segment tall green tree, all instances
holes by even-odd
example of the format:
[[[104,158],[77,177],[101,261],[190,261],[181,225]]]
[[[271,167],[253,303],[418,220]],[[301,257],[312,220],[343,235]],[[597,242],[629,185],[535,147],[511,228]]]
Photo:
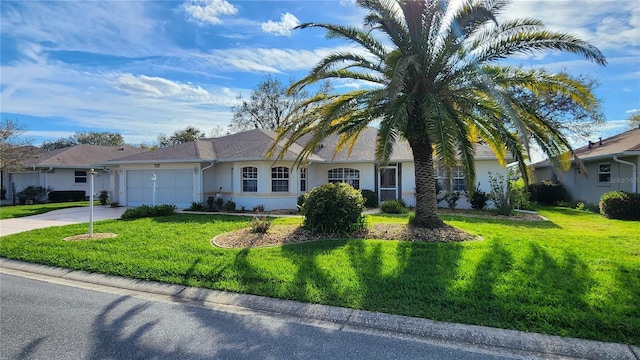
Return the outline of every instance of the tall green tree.
[[[62,138],[49,142],[44,142],[41,144],[41,148],[49,151],[80,144],[86,144],[104,146],[112,146],[123,145],[125,142],[123,136],[116,132],[95,132],[91,131],[89,132],[77,132],[73,135],[67,138]]]
[[[79,144],[87,144],[105,146],[112,146],[123,145],[125,142],[123,137],[120,133],[114,132],[92,132],[76,132],[73,136]]]
[[[183,130],[179,130],[175,131],[173,135],[169,136],[162,134],[158,135],[158,144],[160,148],[162,148],[177,145],[183,143],[194,141],[205,137],[205,133],[198,129],[192,126],[188,126]]]
[[[514,89],[515,95],[522,102],[552,123],[553,127],[562,131],[564,135],[578,137],[586,141],[591,137],[596,129],[605,122],[605,117],[597,103],[592,104],[590,107],[584,107],[577,101],[568,94],[555,91],[550,91],[546,93],[537,93],[529,89],[521,88]],[[597,80],[591,77],[585,76],[579,76],[575,77],[568,73],[565,75],[573,80],[584,84],[590,93],[599,85]]]
[[[70,137],[66,138],[60,138],[56,140],[48,142],[43,142],[40,147],[44,150],[49,151],[77,145],[78,144],[77,140],[73,137]]]
[[[307,141],[298,161],[308,157],[327,135],[340,134],[338,150],[354,144],[361,131],[374,121],[380,121],[375,158],[381,164],[388,162],[395,140],[406,139],[412,149],[415,167],[416,223],[428,227],[439,227],[443,224],[437,212],[434,160],[448,168],[460,163],[466,171],[468,188],[473,189],[475,184],[474,143],[479,139],[491,147],[502,162],[512,153],[525,175],[529,140],[533,139],[551,158],[555,164],[560,164],[564,154],[573,152],[567,138],[547,118],[514,95],[514,89],[525,89],[533,94],[561,93],[570,97],[580,106],[590,110],[598,102],[585,84],[562,73],[555,74],[539,69],[528,70],[499,64],[500,60],[526,54],[562,51],[576,54],[602,65],[607,64],[604,55],[592,45],[574,36],[546,29],[540,20],[522,19],[498,21],[497,16],[509,3],[505,0],[469,0],[455,3],[435,0],[357,0],[358,4],[366,11],[365,28],[321,23],[306,23],[297,27],[325,29],[328,38],[344,40],[353,45],[353,50],[343,50],[328,55],[305,77],[294,84],[288,91],[293,93],[319,81],[330,79],[362,80],[376,85],[343,93],[321,94],[309,99],[299,107],[295,119],[281,130],[277,140],[289,146],[304,136]]]

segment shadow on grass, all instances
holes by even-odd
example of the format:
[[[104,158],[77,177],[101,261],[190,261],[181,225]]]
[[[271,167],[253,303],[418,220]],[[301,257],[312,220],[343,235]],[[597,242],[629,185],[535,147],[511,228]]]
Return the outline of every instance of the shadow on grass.
[[[551,221],[527,221],[512,219],[495,219],[476,217],[472,217],[456,215],[441,215],[441,218],[445,221],[457,221],[469,223],[494,224],[501,226],[522,228],[547,229],[559,229],[563,227]]]
[[[294,266],[293,280],[277,284],[290,299],[440,320],[599,340],[640,344],[640,327],[637,320],[639,311],[630,297],[638,298],[640,273],[636,272],[619,280],[622,294],[617,296],[626,304],[616,310],[621,304],[594,302],[594,297],[604,296],[585,262],[572,250],[549,250],[537,243],[519,244],[491,240],[489,245],[468,256],[464,243],[432,243],[347,240],[330,241],[283,246],[280,251]],[[258,272],[246,258],[252,250],[243,250],[236,259],[235,268]],[[514,246],[526,246],[524,250]]]

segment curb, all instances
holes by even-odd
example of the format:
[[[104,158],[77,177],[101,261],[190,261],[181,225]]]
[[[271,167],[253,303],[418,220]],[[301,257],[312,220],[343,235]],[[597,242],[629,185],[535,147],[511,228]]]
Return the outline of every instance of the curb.
[[[306,320],[334,323],[342,330],[374,330],[429,339],[443,342],[497,348],[518,353],[527,353],[547,357],[552,356],[599,360],[640,360],[640,347],[622,344],[572,338],[479,326],[450,323],[418,318],[314,304],[249,295],[134,279],[28,263],[4,258],[0,258],[0,269],[8,269],[51,277],[135,291],[168,296],[180,301],[238,307],[250,310],[280,314]]]

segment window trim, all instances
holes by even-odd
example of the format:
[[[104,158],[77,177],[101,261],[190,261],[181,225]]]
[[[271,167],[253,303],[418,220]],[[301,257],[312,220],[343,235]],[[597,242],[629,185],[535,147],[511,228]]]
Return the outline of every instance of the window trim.
[[[74,172],[74,183],[77,184],[86,184],[88,181],[88,171],[76,170]]]
[[[299,187],[299,191],[302,192],[306,192],[307,190],[307,170],[306,168],[302,168],[300,169],[299,178],[300,182]]]
[[[451,170],[450,177],[447,177],[447,172],[445,168],[440,165],[436,165],[434,168],[435,181],[439,183],[442,191],[448,191],[446,184],[450,184],[450,190],[454,192],[464,192],[468,190],[466,184],[466,179],[463,167],[460,165],[456,165],[456,167]]]
[[[276,193],[289,193],[289,168],[284,166],[276,166],[271,168],[271,192]]]
[[[606,186],[610,186],[611,182],[612,169],[610,161],[605,163],[598,163],[598,185]],[[608,172],[605,172],[601,170],[601,166],[602,166],[604,165],[608,166],[609,170]],[[608,180],[604,181],[600,180],[602,175],[609,175]]]
[[[340,168],[335,168],[327,170],[327,183],[338,183],[340,182],[349,184],[357,190],[360,189],[360,170],[355,168],[349,168],[344,167]],[[339,176],[330,177],[332,173],[338,173],[339,169]]]
[[[246,166],[241,168],[241,176],[242,192],[253,193],[258,193],[258,168],[254,166]],[[254,183],[255,186],[250,187],[248,182]]]

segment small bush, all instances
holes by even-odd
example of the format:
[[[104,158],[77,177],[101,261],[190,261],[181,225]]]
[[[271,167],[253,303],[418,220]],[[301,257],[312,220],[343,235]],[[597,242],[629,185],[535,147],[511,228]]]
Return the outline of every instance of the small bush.
[[[196,201],[192,202],[190,207],[186,210],[193,211],[205,211],[206,209],[204,203],[200,202],[194,202]]]
[[[110,203],[110,207],[113,208],[119,207],[119,203],[118,201],[114,201]]]
[[[215,202],[215,198],[213,196],[209,196],[207,199],[207,206],[209,210],[213,210],[214,208]]]
[[[514,181],[510,181],[509,193],[510,199],[512,204],[515,209],[523,210],[528,208],[530,204],[530,195],[527,190],[527,186],[522,178],[517,179],[519,180]]]
[[[361,213],[364,209],[364,199],[360,191],[345,183],[330,183],[316,187],[309,193],[301,209],[301,213],[305,216],[304,227],[314,232],[329,233],[346,233],[364,226]]]
[[[485,208],[486,205],[489,198],[488,194],[480,189],[480,185],[479,183],[469,201],[473,209],[481,209]]]
[[[263,204],[259,204],[259,205],[254,206],[252,210],[255,213],[260,213],[265,211],[265,208]]]
[[[85,191],[79,190],[69,190],[67,191],[50,191],[48,194],[48,198],[49,202],[56,203],[63,202],[78,201],[82,201],[86,199],[86,195]]]
[[[447,193],[444,197],[444,199],[447,203],[448,208],[451,209],[455,209],[457,205],[457,203],[460,197],[460,192],[454,191],[452,191]]]
[[[389,200],[385,201],[380,204],[380,208],[383,213],[390,214],[404,214],[408,212],[406,204],[401,198],[396,200]]]
[[[109,204],[109,192],[106,190],[101,190],[99,193],[98,198],[100,205],[105,205]]]
[[[214,201],[215,209],[219,211],[223,209],[224,200],[223,199],[221,196],[217,196]]]
[[[495,207],[495,211],[499,214],[508,216],[512,214],[514,208],[510,198],[510,182],[506,180],[503,175],[498,175],[495,178],[491,172],[489,173],[489,179],[491,190],[489,197],[492,201]]]
[[[163,204],[161,205],[151,206],[147,205],[143,205],[133,208],[128,209],[121,215],[121,219],[135,219],[147,217],[169,216],[175,213],[176,209],[175,205],[171,204]]]
[[[551,205],[557,205],[568,198],[566,190],[563,184],[549,179],[548,179],[529,185],[530,200],[540,204]]]
[[[599,204],[600,213],[604,215],[605,217],[613,219],[632,220],[640,220],[640,194],[629,193],[622,191],[611,191],[602,195]]]
[[[303,194],[299,196],[298,195],[297,202],[297,207],[298,211],[300,211],[306,200],[307,194]]]
[[[266,216],[262,216],[260,219],[258,216],[254,216],[253,219],[250,224],[251,226],[251,233],[255,233],[266,234],[270,228],[271,224],[269,220],[268,220]]]
[[[371,190],[363,189],[364,190],[360,190],[360,191],[362,195],[365,200],[364,206],[367,208],[374,208],[378,206],[378,198],[375,192]]]
[[[47,193],[51,191],[51,188],[45,188],[41,186],[28,186],[16,194],[18,198],[20,204],[24,204],[28,201],[32,201],[34,203],[44,202],[47,197]]]
[[[233,201],[232,200],[228,200],[224,205],[224,210],[228,212],[232,212],[236,210],[236,203]]]

